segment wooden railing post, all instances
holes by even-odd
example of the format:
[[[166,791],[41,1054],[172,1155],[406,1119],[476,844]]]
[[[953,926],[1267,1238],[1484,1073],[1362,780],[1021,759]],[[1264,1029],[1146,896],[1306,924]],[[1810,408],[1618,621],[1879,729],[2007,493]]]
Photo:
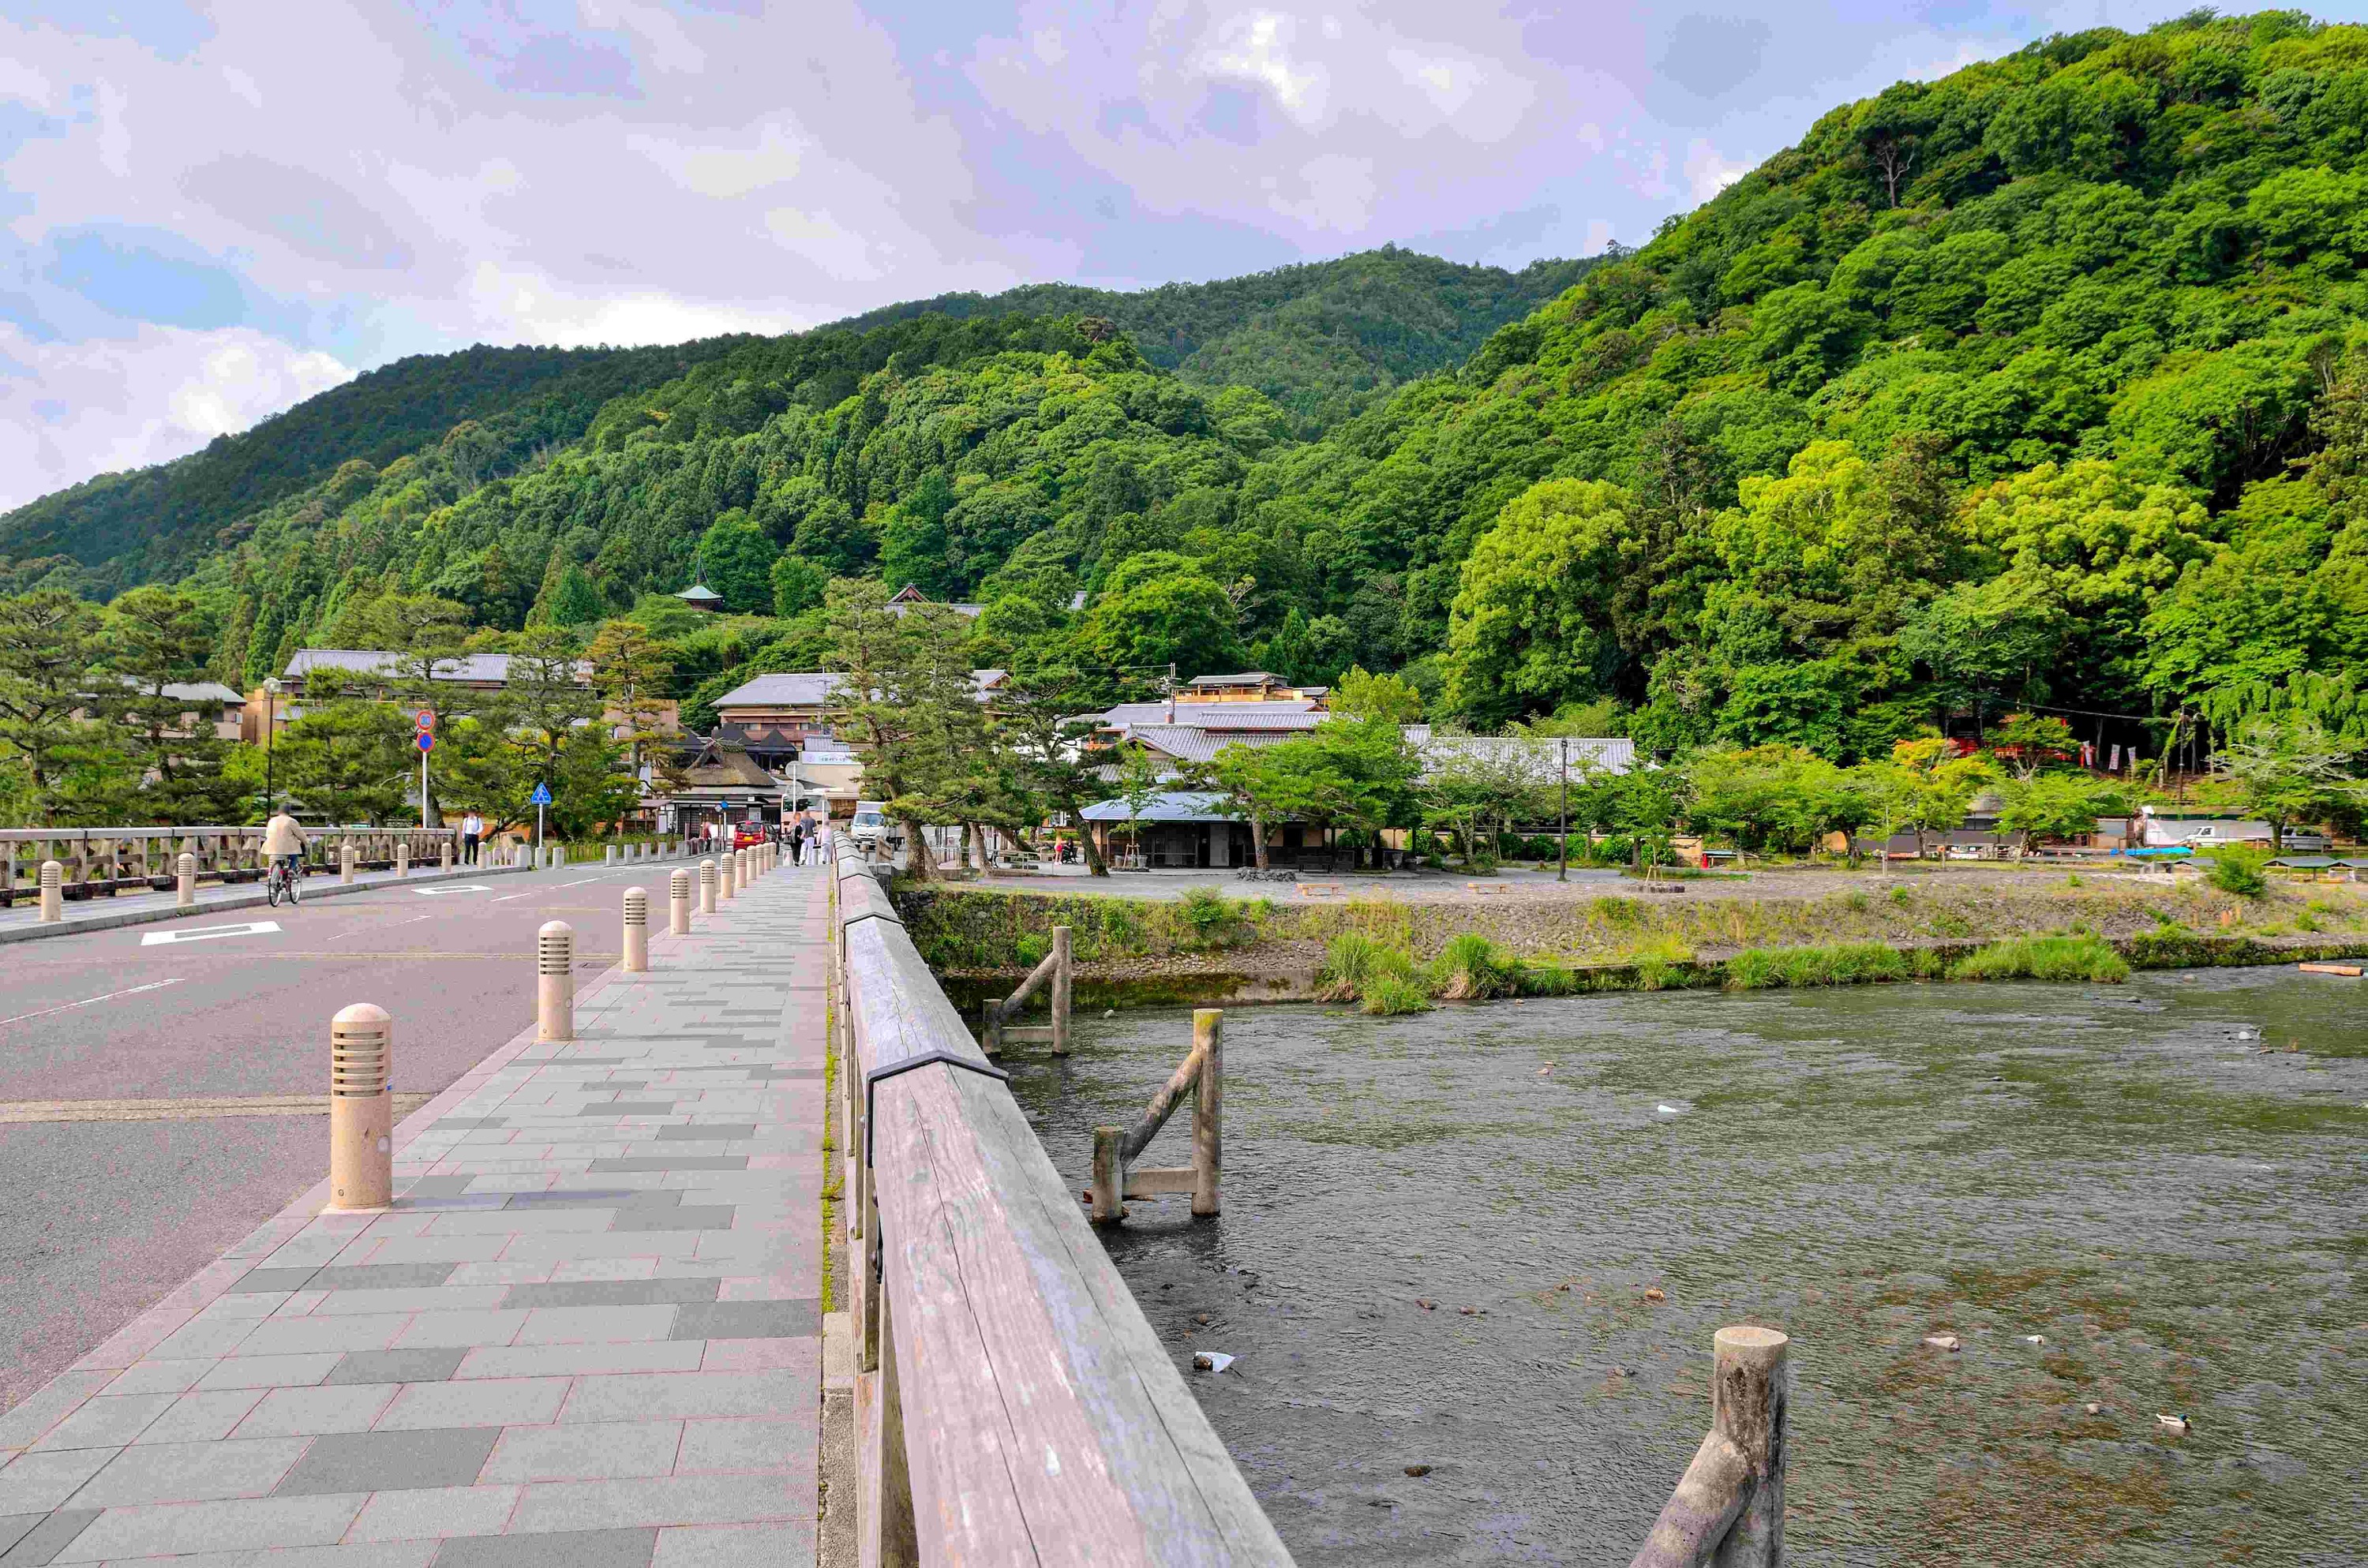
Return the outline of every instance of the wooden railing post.
[[[1051,1002],[1053,1019],[1052,1053],[1056,1057],[1069,1054],[1072,992],[1072,927],[1066,925],[1053,926],[1053,969]]]
[[[1787,1336],[1777,1330],[1748,1325],[1721,1328],[1713,1337],[1713,1426],[1630,1568],[1781,1568],[1788,1389]]]
[[[1105,1126],[1095,1129],[1092,1160],[1092,1199],[1091,1218],[1097,1222],[1115,1222],[1125,1215],[1121,1199],[1122,1164],[1121,1154],[1123,1129]]]

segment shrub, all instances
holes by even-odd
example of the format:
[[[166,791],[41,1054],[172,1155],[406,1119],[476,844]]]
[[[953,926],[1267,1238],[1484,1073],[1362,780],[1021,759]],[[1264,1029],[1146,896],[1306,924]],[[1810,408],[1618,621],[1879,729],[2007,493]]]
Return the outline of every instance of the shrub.
[[[1913,901],[1912,894],[1909,889],[1904,886],[1892,888],[1888,896],[1894,904],[1903,907],[1910,905]]]
[[[2267,892],[2267,882],[2263,870],[2267,857],[2241,851],[2222,850],[2215,858],[2208,878],[2212,886],[2223,892],[2247,898],[2256,898]]]
[[[1318,977],[1316,997],[1327,1001],[1353,1001],[1368,996],[1377,983],[1388,978],[1410,982],[1416,967],[1410,954],[1405,950],[1354,931],[1334,937],[1327,946],[1326,960]]]
[[[1633,838],[1616,835],[1588,845],[1584,858],[1588,863],[1598,865],[1625,865],[1634,858],[1634,846]]]
[[[1868,942],[1772,949],[1748,949],[1726,960],[1724,984],[1729,990],[1813,987],[1907,980],[1911,974],[1910,963],[1901,953],[1883,944]]]
[[[1863,891],[1853,890],[1845,896],[1844,903],[1847,909],[1853,913],[1863,913],[1871,908],[1872,901]]]
[[[1238,934],[1243,922],[1241,909],[1212,887],[1197,886],[1185,889],[1176,904],[1177,913],[1201,948],[1215,948],[1230,945]]]
[[[2118,983],[2127,979],[2130,966],[2106,941],[2094,936],[2017,937],[1992,943],[1952,964],[1948,972],[1952,980],[2028,979]]]
[[[1026,933],[1019,936],[1015,942],[1015,952],[1019,964],[1031,970],[1050,953],[1052,945],[1050,938],[1041,934]]]
[[[1428,991],[1418,982],[1397,975],[1382,975],[1369,983],[1362,999],[1361,1010],[1369,1015],[1395,1016],[1429,1010],[1431,1004]]]
[[[1613,926],[1629,926],[1638,923],[1642,911],[1639,900],[1611,895],[1599,895],[1590,901],[1589,911],[1593,917]]]
[[[1520,988],[1520,965],[1503,957],[1487,938],[1475,933],[1464,933],[1452,938],[1429,968],[1433,993],[1443,999],[1481,1000],[1514,994]]]

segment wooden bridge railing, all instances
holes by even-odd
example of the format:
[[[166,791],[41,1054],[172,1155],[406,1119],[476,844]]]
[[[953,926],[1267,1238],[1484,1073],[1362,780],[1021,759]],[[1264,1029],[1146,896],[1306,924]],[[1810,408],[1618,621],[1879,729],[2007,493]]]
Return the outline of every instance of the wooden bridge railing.
[[[265,827],[205,826],[0,829],[0,906],[36,896],[40,867],[52,858],[63,866],[64,896],[71,900],[132,891],[172,889],[180,852],[196,855],[199,880],[229,882],[260,881],[265,869],[261,850]],[[335,869],[343,845],[353,844],[361,869],[386,869],[395,864],[397,844],[408,844],[411,866],[423,871],[439,865],[444,844],[458,844],[456,830],[404,828],[307,828],[307,865],[314,869]]]
[[[831,983],[833,1050],[838,1053],[847,1216],[857,1334],[858,1528],[860,1562],[895,1568],[912,1564],[1289,1564],[1290,1556],[1024,1118],[1007,1086],[928,969],[866,864],[850,855],[837,866]]]

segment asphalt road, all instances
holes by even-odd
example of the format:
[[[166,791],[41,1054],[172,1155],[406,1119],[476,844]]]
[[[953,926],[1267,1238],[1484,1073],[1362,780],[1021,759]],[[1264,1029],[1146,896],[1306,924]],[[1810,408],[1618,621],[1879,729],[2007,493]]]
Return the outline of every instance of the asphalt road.
[[[654,924],[663,923],[669,861],[628,868],[580,867],[426,887],[393,887],[290,908],[195,912],[188,919],[0,946],[0,1409],[13,1405],[191,1275],[325,1174],[325,1116],[192,1116],[192,1106],[108,1108],[100,1113],[140,1119],[55,1120],[29,1102],[161,1101],[326,1093],[329,1018],[348,1003],[374,1001],[394,1017],[394,1090],[425,1096],[440,1090],[532,1021],[534,934],[546,920],[564,919],[576,928],[579,977],[606,969],[620,947],[622,891],[634,884],[651,889]]]

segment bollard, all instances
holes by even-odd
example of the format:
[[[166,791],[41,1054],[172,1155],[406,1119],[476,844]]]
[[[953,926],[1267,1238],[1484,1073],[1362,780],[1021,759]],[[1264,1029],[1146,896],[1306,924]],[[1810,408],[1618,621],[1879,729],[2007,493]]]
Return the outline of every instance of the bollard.
[[[356,852],[351,841],[341,843],[339,854],[339,876],[342,886],[354,884],[356,873]]]
[[[719,858],[718,892],[720,900],[729,901],[734,896],[737,851],[725,851]]]
[[[648,893],[636,886],[626,890],[623,901],[623,949],[622,970],[626,972],[646,972],[648,969]]]
[[[613,844],[604,846],[603,865],[611,867],[617,863],[617,846]]]
[[[39,875],[39,922],[43,923],[63,922],[63,864],[52,858],[42,861]]]
[[[677,868],[671,873],[669,881],[669,932],[676,936],[688,935],[690,929],[691,881],[689,871]]]
[[[394,863],[394,873],[397,878],[408,877],[410,870],[410,844],[407,838],[398,839],[395,849]]]
[[[574,932],[566,922],[552,921],[539,928],[537,946],[538,1005],[538,1041],[569,1041],[575,1038],[573,1025],[574,983],[573,979]]]
[[[332,1018],[332,1080],[330,1098],[332,1210],[387,1209],[392,1203],[391,1019],[386,1010],[366,1002],[343,1008]]]
[[[716,906],[718,873],[714,858],[709,857],[701,861],[699,873],[699,914],[705,915],[713,915]]]
[[[453,869],[455,854],[453,841],[448,836],[440,842],[439,850],[440,869],[448,874]]]
[[[184,908],[194,907],[197,875],[197,858],[192,852],[184,851],[177,856],[176,866],[177,905]]]

